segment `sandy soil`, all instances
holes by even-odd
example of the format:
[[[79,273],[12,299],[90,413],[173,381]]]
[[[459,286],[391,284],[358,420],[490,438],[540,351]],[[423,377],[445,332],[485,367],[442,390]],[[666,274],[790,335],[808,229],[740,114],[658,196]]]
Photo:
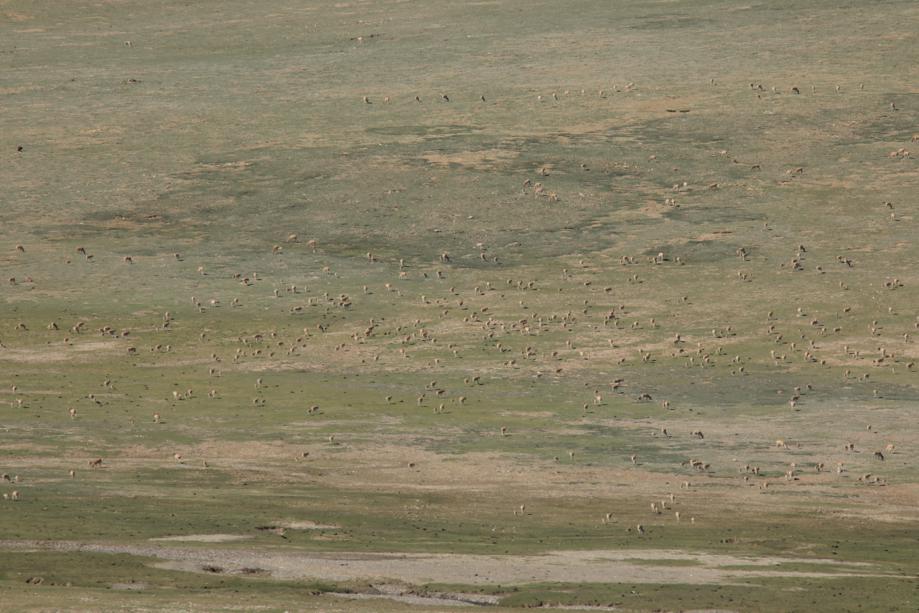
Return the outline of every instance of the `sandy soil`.
[[[201,535],[190,535],[163,537],[148,539],[152,541],[195,542],[211,543],[228,542],[251,539],[253,537],[249,535],[217,534],[205,534]]]
[[[555,551],[540,555],[515,556],[455,554],[355,553],[324,553],[285,551],[249,551],[243,550],[100,544],[90,544],[68,541],[8,541],[0,541],[0,550],[45,550],[127,554],[159,558],[158,568],[196,572],[213,572],[214,567],[231,574],[255,567],[281,580],[315,579],[332,581],[385,580],[414,584],[437,583],[522,585],[543,582],[722,584],[739,583],[758,577],[823,578],[851,576],[872,577],[896,577],[871,571],[872,565],[864,563],[842,563],[827,559],[801,559],[778,557],[747,557],[667,550],[571,551]],[[807,572],[779,570],[775,565],[802,561],[827,568],[826,572],[817,571]],[[728,566],[751,566],[757,569],[732,569]]]

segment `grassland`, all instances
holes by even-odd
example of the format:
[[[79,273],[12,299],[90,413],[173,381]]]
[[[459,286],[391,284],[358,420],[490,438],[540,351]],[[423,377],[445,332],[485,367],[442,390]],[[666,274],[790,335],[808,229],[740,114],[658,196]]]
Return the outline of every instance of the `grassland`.
[[[919,6],[912,2],[565,1],[155,2],[0,2],[0,474],[0,608],[7,610],[454,610],[458,603],[498,610],[554,604],[619,610],[914,611],[919,604],[919,367],[918,271]]]

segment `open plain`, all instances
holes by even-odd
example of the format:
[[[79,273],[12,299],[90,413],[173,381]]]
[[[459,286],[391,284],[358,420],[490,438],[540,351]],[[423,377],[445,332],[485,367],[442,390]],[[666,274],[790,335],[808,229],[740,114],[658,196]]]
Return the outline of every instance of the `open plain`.
[[[917,611],[919,593],[919,4],[911,1],[669,0],[382,0],[0,1],[0,583],[1,610],[364,611],[551,608],[602,611]]]

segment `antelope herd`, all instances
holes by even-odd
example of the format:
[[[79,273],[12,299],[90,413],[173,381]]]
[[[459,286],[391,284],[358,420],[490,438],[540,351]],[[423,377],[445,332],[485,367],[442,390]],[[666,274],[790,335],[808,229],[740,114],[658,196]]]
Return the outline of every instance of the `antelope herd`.
[[[505,270],[499,249],[477,242],[462,249],[431,248],[425,256],[366,252],[357,268],[360,292],[347,282],[331,287],[348,273],[333,270],[324,252],[324,236],[301,242],[302,229],[286,229],[263,245],[278,260],[298,256],[322,273],[325,291],[284,281],[280,270],[232,274],[242,292],[254,287],[249,300],[199,293],[190,299],[195,311],[186,314],[179,305],[133,331],[102,324],[98,334],[113,342],[132,341],[124,349],[134,363],[145,345],[153,355],[193,348],[155,342],[154,337],[180,327],[194,330],[203,348],[212,330],[197,327],[195,317],[232,310],[245,312],[250,302],[265,305],[295,301],[267,328],[237,337],[232,361],[212,350],[201,374],[235,392],[208,390],[208,402],[267,407],[271,374],[247,379],[252,401],[243,404],[237,383],[247,377],[245,363],[267,359],[293,361],[324,352],[332,355],[361,354],[360,369],[384,360],[417,374],[450,372],[444,368],[478,352],[490,360],[479,374],[464,376],[462,385],[432,381],[408,394],[386,393],[381,411],[411,400],[440,419],[496,401],[478,389],[503,376],[526,371],[536,379],[564,379],[570,370],[585,381],[580,418],[611,411],[610,406],[649,407],[643,411],[655,416],[648,443],[630,443],[628,452],[609,462],[638,475],[649,466],[662,467],[655,454],[662,449],[691,450],[692,456],[667,468],[674,473],[744,487],[758,483],[760,490],[848,479],[848,464],[866,464],[852,439],[837,444],[832,452],[815,440],[772,438],[782,427],[780,418],[769,416],[756,440],[745,441],[748,452],[770,468],[747,464],[737,471],[702,456],[717,455],[725,435],[665,423],[678,414],[678,425],[704,418],[693,415],[692,403],[666,398],[650,403],[667,384],[647,384],[661,360],[701,372],[730,361],[728,378],[747,379],[750,365],[805,375],[811,368],[836,369],[840,381],[868,383],[871,369],[913,373],[910,329],[887,329],[878,321],[894,313],[880,299],[867,330],[854,334],[847,324],[855,315],[848,304],[835,304],[833,315],[813,316],[800,295],[780,296],[775,306],[762,309],[760,328],[748,325],[749,312],[738,313],[736,322],[701,322],[704,333],[681,330],[692,325],[684,314],[695,308],[689,294],[664,297],[658,302],[673,305],[672,312],[646,317],[647,288],[655,274],[688,275],[693,258],[652,247],[644,254],[614,254],[617,272],[602,273],[608,263],[562,257],[560,278],[496,278]],[[858,267],[852,256],[821,253],[819,246],[786,239],[784,261],[775,267],[775,274],[822,274],[833,256],[842,275]],[[694,505],[690,525],[705,508],[690,481],[680,481],[680,502],[671,491],[644,504],[658,522],[665,513],[678,523]],[[6,343],[25,345],[33,335],[49,333],[65,352],[87,334],[87,323],[81,319],[68,328],[52,322],[41,333],[22,320],[7,328]],[[193,389],[175,386],[156,400],[164,407],[152,413],[153,424],[180,423],[188,417],[174,407],[199,402]],[[524,178],[523,191],[553,205],[564,202],[561,186],[550,188],[556,171],[540,164],[535,175]],[[174,269],[171,274],[193,280],[198,292],[219,292],[215,262],[198,261],[195,268]],[[793,415],[809,411],[808,395],[818,393],[812,382],[778,390]],[[724,190],[724,182],[692,183],[677,179],[663,206],[676,208],[676,199],[694,190]],[[84,428],[102,401],[94,394],[87,395],[93,406],[67,409],[71,422],[59,428]],[[886,441],[870,452],[876,467],[888,467],[897,456],[895,444]],[[425,312],[400,322],[374,301],[377,292],[408,312]],[[735,249],[738,265],[752,267],[759,258],[755,244]],[[49,249],[16,244],[15,263],[38,257]],[[498,445],[513,445],[523,427],[498,426]],[[362,300],[383,310],[362,321],[349,315]],[[739,341],[754,337],[775,348],[757,355]],[[122,255],[121,261],[139,270],[156,256]],[[555,287],[562,296],[557,313],[539,299]],[[539,103],[564,104],[571,91],[536,96]],[[598,90],[600,98],[636,91],[635,84]],[[905,287],[904,279],[890,276],[880,285],[890,293]],[[884,487],[887,479],[867,472],[855,482]],[[24,408],[27,394],[12,385],[12,409]],[[119,460],[88,459],[90,469],[117,468]],[[810,171],[790,163],[781,180],[791,180]],[[532,504],[517,504],[512,515],[523,520],[534,513]],[[757,286],[759,277],[746,270],[736,273],[743,284]],[[303,416],[312,418],[324,411],[304,398]],[[173,467],[190,467],[183,451],[171,454]],[[2,494],[9,501],[25,501],[22,488]],[[98,263],[103,258],[78,245],[75,252]],[[33,279],[19,274],[9,282],[17,288]],[[194,257],[170,252],[172,266]],[[604,512],[601,524],[617,523],[613,512]],[[758,97],[768,92],[762,84],[749,84]],[[907,159],[910,151],[900,147],[891,157]],[[650,534],[650,525],[637,524],[635,534]],[[116,383],[107,378],[101,387],[113,394]],[[857,291],[856,281],[840,282],[840,288]],[[344,445],[333,435],[327,435],[330,448]],[[318,312],[306,326],[289,325]],[[845,331],[848,342],[839,351],[836,341]],[[373,99],[366,94],[361,102],[372,107]],[[448,104],[452,98],[443,93],[437,99]],[[581,162],[579,172],[589,172],[591,166]],[[267,278],[276,286],[261,291]],[[804,97],[794,85],[786,91]],[[383,96],[383,104],[391,104],[395,97]],[[335,338],[334,349],[322,337]],[[885,436],[868,426],[871,436]],[[63,252],[53,257],[70,262]],[[482,278],[471,278],[475,266]],[[556,470],[564,468],[555,455]]]

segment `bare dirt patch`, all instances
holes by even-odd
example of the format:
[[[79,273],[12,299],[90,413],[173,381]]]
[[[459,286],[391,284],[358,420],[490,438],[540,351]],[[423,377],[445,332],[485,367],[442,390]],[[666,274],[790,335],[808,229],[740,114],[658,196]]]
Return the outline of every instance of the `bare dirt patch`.
[[[734,583],[757,577],[812,578],[869,577],[901,577],[871,572],[872,564],[841,563],[828,559],[805,559],[808,564],[827,567],[828,572],[813,571],[809,572],[780,570],[777,565],[803,561],[788,557],[749,557],[666,550],[554,551],[539,555],[519,556],[456,554],[351,553],[314,553],[291,551],[258,551],[123,545],[89,544],[67,541],[0,541],[0,549],[38,551],[44,550],[126,554],[159,558],[164,561],[153,565],[159,568],[197,572],[244,573],[245,569],[258,568],[281,580],[316,580],[343,581],[381,579],[403,582],[408,584],[451,583],[474,585],[519,585],[544,582],[717,584]],[[641,563],[648,560],[689,561],[692,565],[652,565]],[[757,567],[756,570],[731,568],[736,566]]]
[[[201,535],[189,535],[162,537],[152,538],[148,540],[153,541],[189,542],[215,543],[239,541],[253,538],[249,535],[217,534],[203,534]]]
[[[60,344],[55,346],[32,349],[7,348],[0,351],[0,361],[10,361],[24,363],[45,363],[90,360],[94,354],[103,353],[109,354],[122,351],[127,346],[114,342],[96,341],[76,344]]]
[[[490,149],[479,151],[469,151],[452,154],[448,154],[433,152],[427,152],[422,155],[423,159],[431,164],[447,166],[452,165],[458,165],[478,170],[490,169],[502,163],[507,163],[519,157],[519,152],[500,149]]]
[[[281,526],[288,529],[301,530],[331,530],[340,528],[339,526],[332,524],[322,524],[308,520],[298,520],[294,521],[285,521],[280,523]]]

